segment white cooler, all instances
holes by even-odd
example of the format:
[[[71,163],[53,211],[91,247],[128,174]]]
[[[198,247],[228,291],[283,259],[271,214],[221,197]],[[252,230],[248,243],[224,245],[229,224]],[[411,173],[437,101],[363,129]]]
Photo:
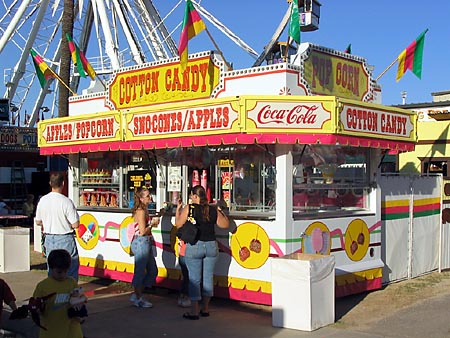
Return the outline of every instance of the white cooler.
[[[9,272],[30,271],[30,241],[29,228],[20,227],[6,227],[0,228],[0,272],[5,273]]]
[[[271,262],[272,274],[272,322],[273,326],[307,331],[312,331],[324,326],[334,323],[335,317],[335,275],[334,271],[335,261],[334,256],[325,256],[321,255],[297,253],[277,258],[273,258]]]

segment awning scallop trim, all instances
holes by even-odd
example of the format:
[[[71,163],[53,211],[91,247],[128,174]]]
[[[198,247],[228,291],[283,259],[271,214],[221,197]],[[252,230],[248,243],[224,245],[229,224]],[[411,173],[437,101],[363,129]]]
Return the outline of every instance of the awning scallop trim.
[[[298,134],[294,135],[290,134],[265,133],[263,134],[231,134],[207,136],[191,136],[179,138],[171,138],[144,140],[124,142],[123,141],[103,143],[81,144],[47,147],[40,147],[40,155],[67,154],[125,150],[155,149],[210,146],[242,144],[322,144],[361,147],[365,147],[386,149],[398,151],[413,151],[416,143],[398,141],[377,139],[348,136],[329,134]]]

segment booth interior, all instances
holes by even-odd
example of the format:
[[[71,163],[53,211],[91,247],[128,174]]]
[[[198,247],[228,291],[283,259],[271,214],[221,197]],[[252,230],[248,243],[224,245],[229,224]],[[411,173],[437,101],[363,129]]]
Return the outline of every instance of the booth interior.
[[[133,194],[136,187],[146,186],[152,194],[152,202],[149,207],[156,213],[156,206],[163,207],[170,212],[174,211],[179,199],[186,203],[189,199],[189,188],[196,185],[201,185],[205,188],[210,203],[219,205],[233,215],[253,217],[274,217],[276,208],[277,172],[281,170],[282,175],[292,175],[292,188],[293,212],[297,216],[314,214],[320,212],[322,218],[328,213],[347,212],[370,209],[368,195],[371,191],[370,168],[371,153],[375,149],[334,145],[318,145],[300,144],[290,145],[288,156],[292,157],[292,172],[285,173],[286,169],[277,167],[277,156],[283,155],[274,144],[251,144],[240,145],[205,146],[201,147],[128,151],[85,153],[74,154],[70,156],[73,173],[74,199],[80,209],[124,209],[133,207]]]

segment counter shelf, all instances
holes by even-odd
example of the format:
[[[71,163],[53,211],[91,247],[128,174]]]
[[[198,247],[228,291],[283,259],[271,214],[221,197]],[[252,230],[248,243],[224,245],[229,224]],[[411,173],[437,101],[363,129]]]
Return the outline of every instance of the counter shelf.
[[[314,211],[310,210],[306,211],[298,210],[293,210],[293,220],[303,220],[322,219],[339,218],[352,217],[359,216],[357,217],[370,216],[374,216],[376,213],[366,210],[352,210],[341,209],[337,210],[322,212],[319,210]]]

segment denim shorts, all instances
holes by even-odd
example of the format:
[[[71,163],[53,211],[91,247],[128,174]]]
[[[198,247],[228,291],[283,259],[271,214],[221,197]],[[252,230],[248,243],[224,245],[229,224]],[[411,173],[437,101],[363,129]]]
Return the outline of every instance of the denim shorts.
[[[132,282],[133,287],[151,287],[155,283],[158,272],[158,270],[152,248],[153,244],[153,238],[150,236],[136,236],[133,240],[131,244],[131,249],[134,255],[135,266],[134,267],[134,273],[133,277]]]
[[[214,289],[214,272],[216,263],[219,257],[218,245],[216,241],[198,241],[195,245],[187,244],[186,248],[185,259],[189,274],[189,296],[192,301],[200,301],[202,296],[207,297],[212,297]]]
[[[57,235],[45,234],[44,245],[47,258],[52,250],[59,249],[63,249],[69,252],[72,258],[71,265],[68,271],[68,275],[72,277],[78,281],[79,259],[78,251],[75,239],[74,234]],[[50,276],[50,271],[48,268],[48,272]]]

